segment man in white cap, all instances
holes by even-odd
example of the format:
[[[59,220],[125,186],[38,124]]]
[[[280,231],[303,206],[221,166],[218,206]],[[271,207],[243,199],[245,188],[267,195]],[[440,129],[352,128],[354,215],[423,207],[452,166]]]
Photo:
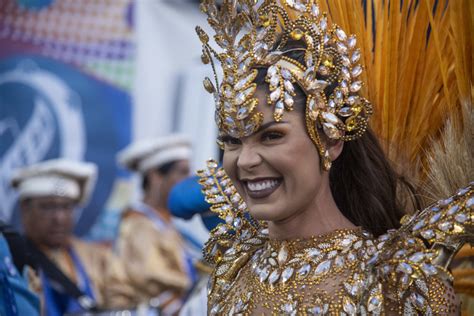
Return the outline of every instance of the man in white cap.
[[[149,140],[143,140],[132,144],[119,153],[118,161],[129,169],[138,173],[142,178],[143,197],[141,201],[133,203],[124,213],[117,242],[117,249],[125,267],[125,271],[134,289],[133,304],[150,303],[160,306],[165,313],[172,314],[180,307],[183,296],[191,286],[194,275],[193,267],[189,257],[185,251],[183,239],[172,223],[170,213],[167,207],[168,196],[171,189],[176,183],[189,175],[189,160],[191,153],[190,143],[187,138],[179,135],[172,135],[165,137]]]
[[[29,250],[34,259],[38,264],[37,274],[30,273],[30,285],[40,295],[43,305],[43,314],[55,316],[70,313],[92,310],[103,303],[106,282],[105,277],[109,264],[111,252],[101,246],[83,242],[73,237],[74,217],[74,208],[85,203],[88,199],[93,189],[97,172],[95,164],[85,163],[61,159],[55,159],[38,163],[19,170],[12,180],[12,186],[18,190],[20,203],[22,222]]]

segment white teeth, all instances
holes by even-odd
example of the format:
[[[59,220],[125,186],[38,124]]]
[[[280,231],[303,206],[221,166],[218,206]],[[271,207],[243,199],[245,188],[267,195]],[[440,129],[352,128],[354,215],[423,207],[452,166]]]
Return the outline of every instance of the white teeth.
[[[251,191],[259,191],[272,188],[278,185],[278,181],[276,180],[263,180],[265,181],[251,182],[247,182],[247,188]]]

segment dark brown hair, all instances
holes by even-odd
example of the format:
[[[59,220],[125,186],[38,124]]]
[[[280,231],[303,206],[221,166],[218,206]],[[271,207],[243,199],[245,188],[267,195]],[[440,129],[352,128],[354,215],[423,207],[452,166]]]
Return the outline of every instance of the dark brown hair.
[[[397,174],[390,164],[373,132],[369,128],[363,136],[355,140],[344,143],[344,147],[340,155],[333,163],[329,174],[331,191],[338,207],[349,220],[356,225],[362,227],[377,236],[384,233],[388,230],[399,227],[399,222],[405,211],[398,194],[401,185],[413,194],[414,202],[416,199],[412,186],[403,178]]]

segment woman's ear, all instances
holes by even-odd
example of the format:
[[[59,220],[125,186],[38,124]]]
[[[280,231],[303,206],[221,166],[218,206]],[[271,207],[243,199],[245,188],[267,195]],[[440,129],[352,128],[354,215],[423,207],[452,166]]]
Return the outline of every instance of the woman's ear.
[[[341,153],[343,149],[344,145],[344,142],[341,140],[330,140],[326,145],[328,150],[331,161],[333,161],[337,159]]]

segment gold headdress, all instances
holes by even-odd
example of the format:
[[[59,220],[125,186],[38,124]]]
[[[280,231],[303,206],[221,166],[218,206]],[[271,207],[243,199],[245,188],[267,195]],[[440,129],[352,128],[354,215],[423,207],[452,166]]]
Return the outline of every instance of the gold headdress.
[[[309,135],[318,148],[322,157],[326,152],[316,129],[321,128],[329,138],[347,141],[357,138],[365,132],[372,109],[371,104],[358,94],[363,84],[359,78],[363,70],[359,63],[360,50],[356,48],[356,39],[354,35],[348,35],[337,25],[329,25],[326,13],[322,13],[316,0],[267,0],[257,4],[252,0],[224,0],[219,11],[213,0],[204,0],[200,7],[208,16],[208,22],[215,32],[214,40],[224,52],[217,52],[209,45],[209,36],[198,26],[196,30],[203,44],[202,61],[206,64],[211,63],[214,72],[215,84],[205,77],[204,84],[207,91],[213,94],[216,102],[216,122],[221,132],[236,137],[248,136],[257,130],[262,120],[262,114],[255,111],[258,101],[254,96],[257,86],[255,82],[259,68],[266,69],[266,80],[269,84],[270,92],[267,103],[272,107],[275,121],[281,120],[284,112],[293,110],[295,91],[294,83],[298,84],[307,95],[306,112],[306,122]],[[220,84],[216,70],[215,60],[219,61],[223,69],[223,76]],[[301,58],[293,57],[300,54]]]

